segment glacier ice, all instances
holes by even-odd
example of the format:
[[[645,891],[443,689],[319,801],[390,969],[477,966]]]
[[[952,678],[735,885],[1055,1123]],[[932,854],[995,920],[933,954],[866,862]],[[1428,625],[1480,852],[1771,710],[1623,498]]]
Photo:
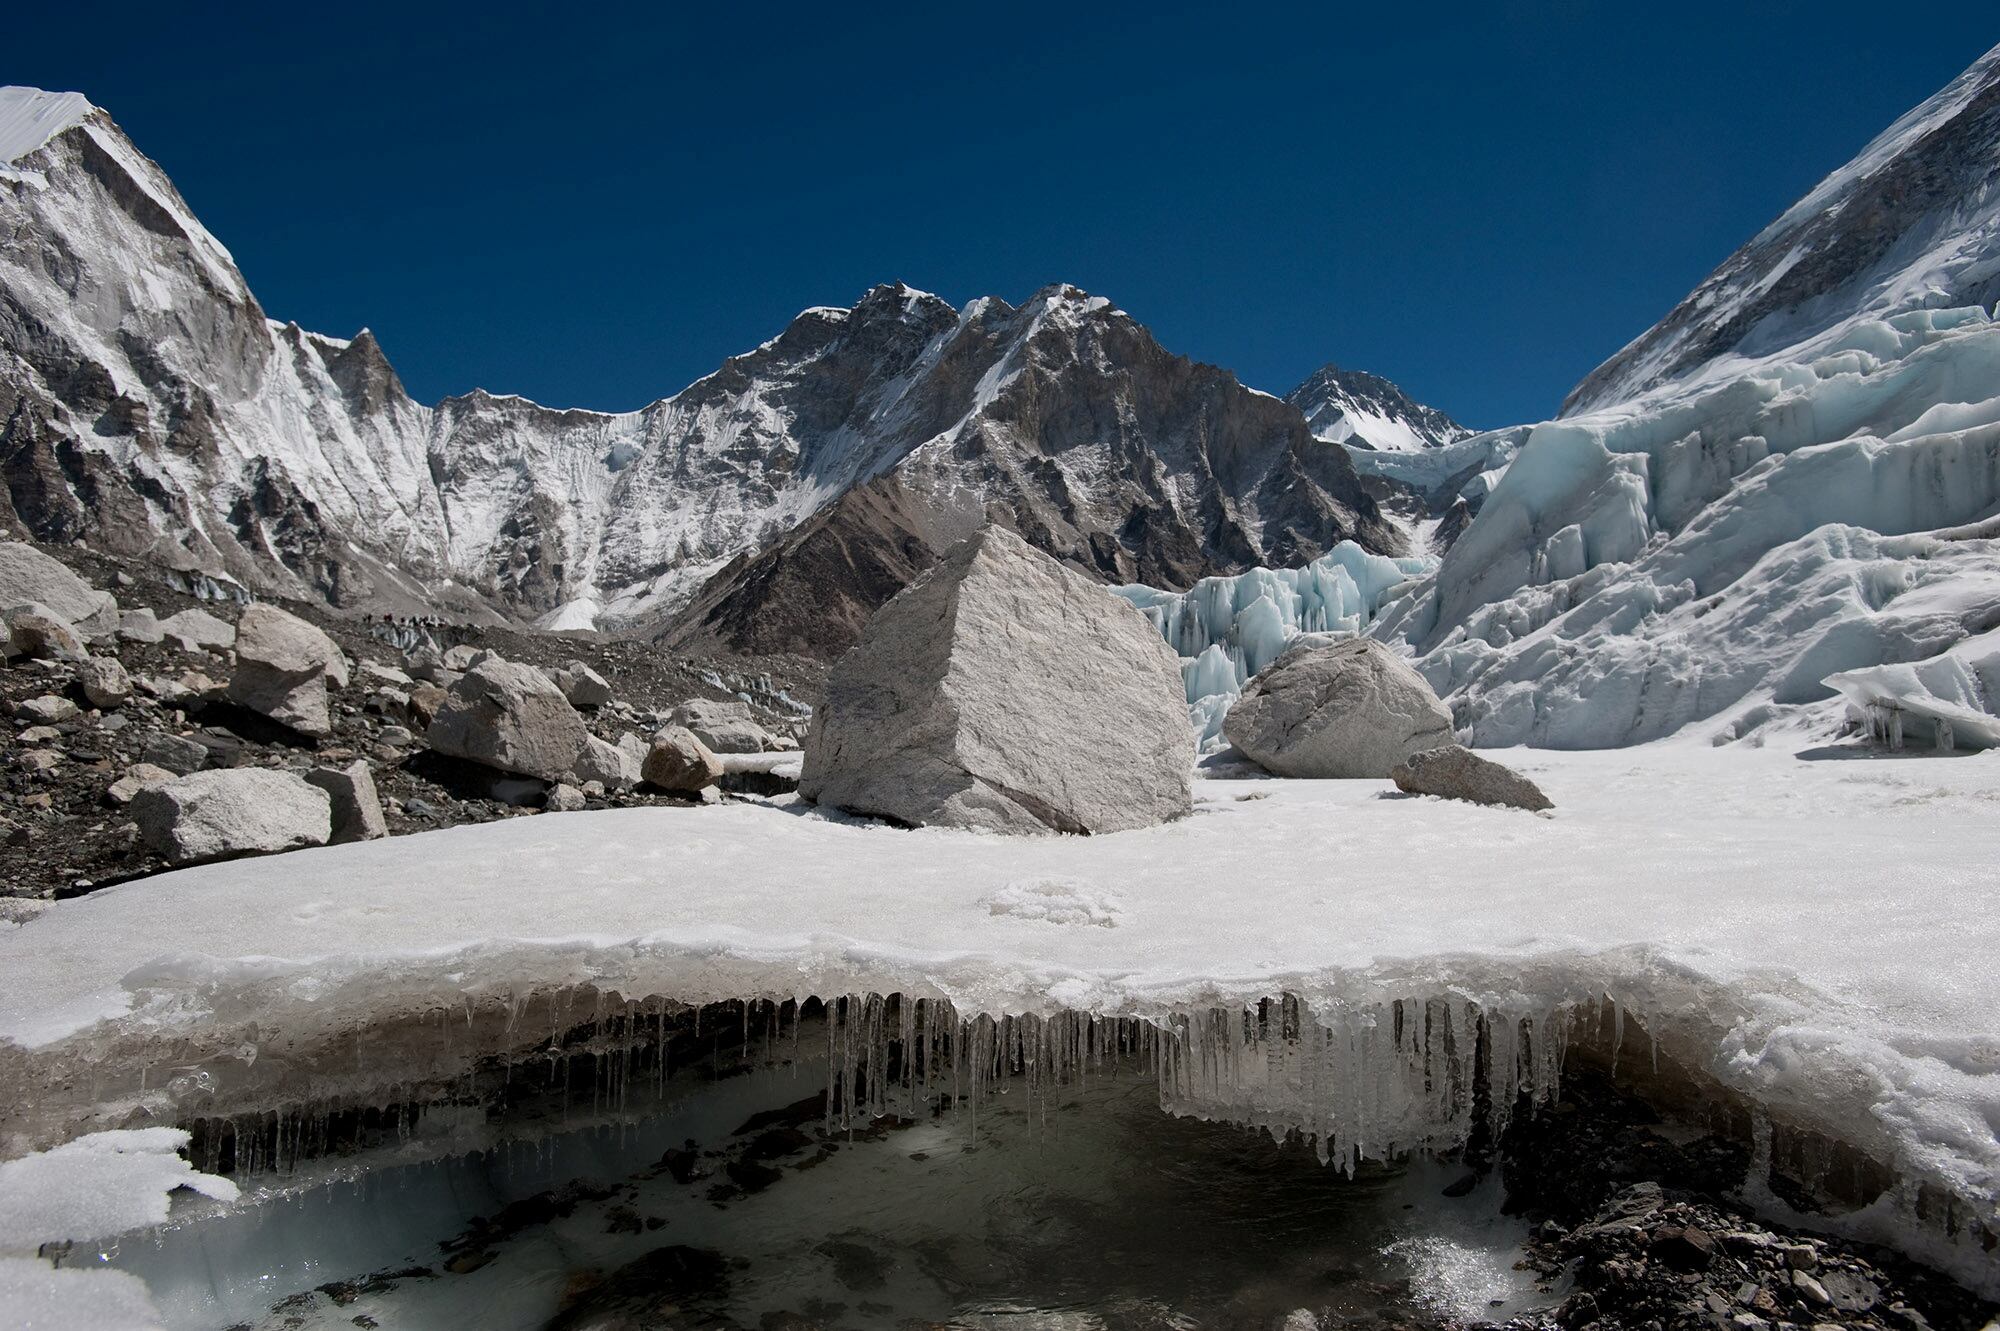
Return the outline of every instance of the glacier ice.
[[[1223,717],[1245,683],[1276,659],[1299,634],[1359,634],[1392,592],[1436,567],[1436,560],[1425,557],[1389,557],[1368,552],[1352,541],[1343,541],[1322,557],[1298,568],[1255,568],[1238,575],[1204,578],[1184,593],[1131,584],[1112,588],[1147,616],[1181,658],[1184,687],[1198,741],[1205,750],[1219,747]]]

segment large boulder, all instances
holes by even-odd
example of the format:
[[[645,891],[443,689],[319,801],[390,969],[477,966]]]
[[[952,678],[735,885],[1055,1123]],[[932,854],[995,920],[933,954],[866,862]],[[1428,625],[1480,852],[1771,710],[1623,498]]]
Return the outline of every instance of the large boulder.
[[[603,706],[613,701],[613,691],[602,675],[583,661],[573,659],[552,673],[553,681],[571,703],[578,708]]]
[[[8,631],[8,654],[53,660],[82,661],[89,655],[84,643],[77,632],[54,610],[34,601],[5,609],[4,616]]]
[[[716,755],[699,739],[682,727],[669,725],[655,735],[642,768],[643,781],[659,789],[679,793],[694,793],[717,784],[723,775],[723,767]]]
[[[371,769],[366,761],[356,760],[343,766],[327,766],[314,769],[306,775],[306,782],[328,794],[331,803],[332,841],[337,844],[385,837],[389,832]]]
[[[196,772],[165,783],[146,786],[133,794],[128,807],[145,843],[177,866],[248,854],[270,853],[325,844],[331,835],[331,803],[328,795],[292,773],[256,768],[234,768]]]
[[[1250,682],[1230,710],[1224,725],[1224,737],[1252,760],[1277,775],[1289,777],[1384,779],[1412,754],[1454,742],[1450,715],[1426,681],[1394,652],[1370,638],[1333,641],[1311,640],[1292,646]]]
[[[114,633],[120,621],[116,599],[110,593],[96,590],[61,563],[22,542],[0,541],[0,611],[34,603],[42,606],[87,639]]]
[[[190,608],[176,613],[158,624],[163,638],[172,640],[185,651],[210,650],[226,650],[234,645],[237,633],[236,627],[203,610]]]
[[[857,645],[834,665],[806,741],[800,793],[819,803],[915,825],[937,824],[1009,832],[1110,832],[1151,825],[1190,812],[1194,752],[1178,660],[1149,622],[1127,603],[998,527],[990,527],[949,551],[940,563],[876,612]]]
[[[226,694],[230,700],[308,736],[324,736],[332,730],[327,691],[328,682],[344,686],[349,680],[348,662],[330,637],[311,624],[273,606],[260,604],[247,607],[236,628],[237,664]]]
[[[637,785],[642,775],[643,755],[633,755],[620,746],[590,734],[576,761],[571,775],[578,784],[599,783],[607,790],[622,791]]]
[[[1391,778],[1402,792],[1538,811],[1549,810],[1554,806],[1545,794],[1531,781],[1499,763],[1486,759],[1454,743],[1414,754],[1391,772]]]
[[[749,705],[739,700],[714,700],[697,698],[681,703],[668,716],[669,723],[685,728],[715,753],[753,753],[776,750],[777,738],[758,722]]]
[[[552,782],[568,779],[591,737],[580,716],[547,676],[532,666],[510,662],[488,651],[473,657],[465,674],[452,685],[425,736],[436,750],[498,769]]]

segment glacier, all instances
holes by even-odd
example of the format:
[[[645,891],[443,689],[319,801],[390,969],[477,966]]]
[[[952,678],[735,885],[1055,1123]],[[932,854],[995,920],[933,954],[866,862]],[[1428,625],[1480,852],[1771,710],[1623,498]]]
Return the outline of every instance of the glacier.
[[[1254,568],[1238,575],[1205,578],[1183,593],[1129,583],[1110,589],[1145,614],[1181,658],[1184,687],[1199,747],[1208,752],[1221,746],[1221,728],[1229,707],[1248,680],[1273,662],[1293,639],[1302,634],[1358,635],[1393,592],[1436,568],[1436,560],[1426,556],[1391,557],[1373,553],[1345,540],[1320,558],[1298,568]]]
[[[1491,1044],[1500,1103],[1549,1090],[1564,1044],[1644,1036],[1638,1051],[1748,1105],[1784,1139],[1827,1138],[1878,1163],[1891,1185],[1826,1225],[1904,1245],[1982,1289],[2000,1289],[2000,1274],[1982,1243],[2000,1209],[2000,1073],[1990,865],[2000,861],[2000,769],[1990,753],[1950,760],[1675,742],[1624,751],[1503,754],[1555,799],[1552,818],[1395,794],[1383,781],[1203,780],[1192,818],[1097,839],[1017,839],[823,816],[791,800],[530,818],[292,854],[188,869],[69,900],[0,936],[0,1075],[22,1091],[0,1114],[9,1155],[48,1147],[91,1129],[208,1118],[268,1123],[274,1105],[307,1117],[344,1104],[406,1103],[463,1094],[468,1074],[499,1055],[535,1062],[569,1029],[643,1034],[687,1005],[851,997],[857,1058],[883,1058],[904,1011],[931,1010],[943,1038],[1031,1049],[1053,1078],[1099,1022],[1151,1032],[1167,1109],[1309,1135],[1340,1162],[1462,1141],[1465,1100],[1432,1094],[1453,1081],[1394,1014],[1434,1009]]]

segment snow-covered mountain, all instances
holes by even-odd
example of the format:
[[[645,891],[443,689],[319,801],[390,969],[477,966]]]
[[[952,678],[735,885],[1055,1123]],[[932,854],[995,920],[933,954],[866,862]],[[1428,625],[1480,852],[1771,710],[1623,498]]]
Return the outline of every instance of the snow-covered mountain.
[[[1380,376],[1327,364],[1286,395],[1285,401],[1300,409],[1315,437],[1362,450],[1408,452],[1443,446],[1474,433],[1433,407],[1417,402],[1394,383]]]
[[[961,309],[902,285],[875,287],[851,308],[808,309],[776,337],[673,396],[626,414],[557,409],[479,391],[428,407],[411,400],[372,334],[337,340],[267,319],[226,250],[103,111],[76,95],[0,90],[0,421],[0,464],[14,525],[45,540],[77,540],[229,576],[254,589],[384,609],[453,605],[460,613],[503,613],[560,627],[647,625],[701,596],[696,633],[823,653],[843,644],[773,623],[769,598],[803,575],[834,626],[871,608],[990,508],[1045,550],[1111,580],[1182,585],[1205,574],[1311,559],[1346,538],[1391,551],[1401,540],[1357,482],[1343,451],[1317,444],[1295,412],[1217,370],[1170,355],[1125,312],[1069,286],[1048,287],[1019,308],[989,297]],[[845,557],[857,542],[881,546],[872,562]]]
[[[1926,741],[1969,737],[2000,708],[2000,334],[1987,303],[2000,288],[2000,49],[1867,147],[1718,270],[1679,308],[1582,382],[1561,419],[1531,427],[1475,519],[1419,593],[1384,611],[1372,632],[1403,642],[1454,708],[1461,733],[1477,743],[1593,747],[1645,741],[1703,721],[1725,740],[1786,720],[1819,724],[1847,698],[1909,720]]]

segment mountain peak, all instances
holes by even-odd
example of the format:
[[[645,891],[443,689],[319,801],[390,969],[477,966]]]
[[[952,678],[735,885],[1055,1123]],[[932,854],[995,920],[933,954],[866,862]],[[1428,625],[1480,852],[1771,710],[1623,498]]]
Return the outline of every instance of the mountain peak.
[[[50,139],[80,123],[98,109],[83,94],[75,92],[52,92],[25,86],[0,86],[0,167],[8,166],[45,145]]]
[[[1369,450],[1407,452],[1445,445],[1473,433],[1439,410],[1416,401],[1390,380],[1370,372],[1342,368],[1329,362],[1284,397],[1303,413],[1315,437]]]

